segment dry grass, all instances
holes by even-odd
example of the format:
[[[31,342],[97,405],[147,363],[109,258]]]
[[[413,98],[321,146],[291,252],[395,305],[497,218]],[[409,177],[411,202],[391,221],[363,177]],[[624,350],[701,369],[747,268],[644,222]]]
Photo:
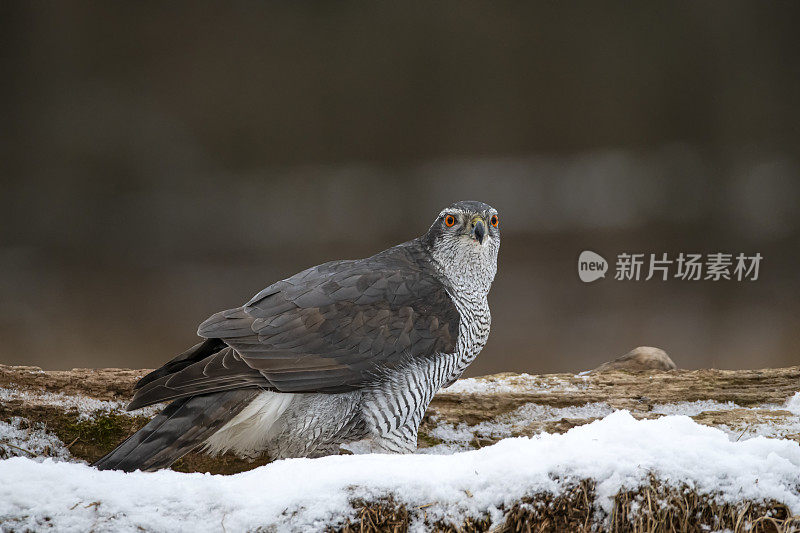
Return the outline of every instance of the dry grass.
[[[397,504],[392,498],[375,502],[356,501],[351,503],[357,510],[356,518],[347,522],[339,531],[345,533],[386,532],[399,533],[407,531],[410,520],[409,512],[405,505]]]
[[[677,531],[686,531],[693,532],[727,530],[737,533],[746,531],[777,533],[791,532],[800,530],[800,517],[794,517],[785,505],[775,501],[757,502],[718,503],[685,487],[680,489],[668,488],[652,480],[649,486],[640,490],[621,493],[616,496],[614,510],[611,522],[611,531],[657,533]]]
[[[353,501],[356,517],[337,530],[346,533],[387,532],[406,532],[412,520],[422,520],[430,531],[453,533],[493,532],[500,533],[574,532],[607,531],[614,533],[647,533],[728,531],[762,533],[786,533],[800,531],[800,517],[792,516],[788,508],[779,502],[754,502],[744,501],[733,504],[721,503],[685,488],[668,487],[652,479],[650,485],[635,491],[627,491],[616,494],[612,516],[605,516],[594,507],[595,495],[595,484],[588,480],[572,486],[559,494],[541,493],[522,499],[506,512],[504,522],[491,529],[488,518],[468,519],[459,524],[428,521],[426,506],[409,508],[390,499],[373,502]]]
[[[547,492],[524,498],[513,506],[506,514],[505,524],[493,531],[501,532],[526,532],[577,531],[591,531],[593,521],[594,483],[590,481],[584,481],[579,484],[568,488],[557,495]]]

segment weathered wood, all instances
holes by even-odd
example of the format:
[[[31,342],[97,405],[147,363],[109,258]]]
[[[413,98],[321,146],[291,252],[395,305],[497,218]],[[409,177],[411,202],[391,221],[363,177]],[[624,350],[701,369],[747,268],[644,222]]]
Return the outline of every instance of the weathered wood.
[[[507,373],[460,381],[453,388],[443,390],[434,398],[420,431],[420,447],[442,442],[429,434],[440,424],[471,426],[513,419],[513,435],[531,435],[541,431],[560,432],[595,419],[591,417],[559,417],[559,409],[596,404],[616,409],[626,409],[639,419],[659,416],[653,410],[659,406],[707,400],[723,404],[691,414],[696,421],[736,431],[762,425],[785,426],[794,414],[778,408],[800,389],[800,366],[780,369],[745,370],[613,371],[580,375],[567,374],[533,375]],[[0,365],[0,421],[7,422],[18,416],[32,427],[43,427],[70,445],[69,452],[76,458],[91,461],[100,457],[144,424],[155,411],[123,413],[124,405],[131,396],[134,384],[148,370],[110,369],[76,369],[68,371],[45,371],[36,367],[16,367]],[[230,456],[214,458],[199,454],[190,454],[174,466],[177,470],[228,473],[249,469],[266,462],[268,457],[254,463]],[[88,417],[84,415],[93,405],[80,408],[66,399],[79,401],[83,399],[106,401],[105,410]],[[549,419],[519,411],[526,406],[551,408]],[[495,440],[476,433],[476,447]],[[790,428],[779,435],[800,440],[796,430]]]

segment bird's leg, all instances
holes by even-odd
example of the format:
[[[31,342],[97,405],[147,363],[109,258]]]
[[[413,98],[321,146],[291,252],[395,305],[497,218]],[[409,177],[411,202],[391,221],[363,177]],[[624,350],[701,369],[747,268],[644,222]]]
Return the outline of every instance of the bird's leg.
[[[378,435],[374,435],[364,440],[368,441],[371,448],[369,453],[413,453],[417,447],[417,427],[403,426],[384,434]]]

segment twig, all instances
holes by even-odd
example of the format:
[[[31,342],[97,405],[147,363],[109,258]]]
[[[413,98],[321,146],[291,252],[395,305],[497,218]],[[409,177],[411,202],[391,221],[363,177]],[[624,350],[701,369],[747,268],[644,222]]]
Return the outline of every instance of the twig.
[[[68,449],[73,445],[79,440],[79,437],[77,437],[70,443],[65,447]]]
[[[736,441],[737,443],[749,428],[749,424],[747,424],[740,435],[737,437]]]
[[[12,444],[7,441],[3,440],[5,441],[0,441],[1,442],[8,447],[16,449],[26,453],[32,456],[36,456],[36,454],[30,451],[20,447]]]

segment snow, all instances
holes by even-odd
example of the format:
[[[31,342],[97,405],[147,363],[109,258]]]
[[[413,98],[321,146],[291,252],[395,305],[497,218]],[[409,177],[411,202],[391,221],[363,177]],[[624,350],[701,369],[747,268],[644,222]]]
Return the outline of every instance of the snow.
[[[655,404],[651,410],[652,414],[671,415],[675,415],[679,414],[689,416],[696,416],[704,412],[709,412],[722,411],[736,409],[742,409],[742,407],[733,402],[719,402],[711,400],[701,400],[690,402],[677,402],[665,404]]]
[[[0,401],[5,402],[16,400],[22,401],[27,405],[61,407],[67,410],[77,410],[79,414],[78,420],[90,419],[100,414],[107,414],[111,412],[117,412],[131,416],[142,416],[153,417],[164,408],[164,404],[153,405],[129,413],[125,409],[125,403],[120,401],[112,401],[100,400],[84,396],[72,395],[65,394],[0,388]]]
[[[533,422],[539,423],[557,421],[564,419],[587,419],[600,418],[611,413],[615,410],[604,402],[595,402],[582,405],[559,408],[532,403],[525,404],[509,413],[501,415],[492,420],[469,425],[463,423],[456,425],[440,422],[429,432],[429,436],[442,440],[443,444],[421,449],[419,453],[452,453],[453,451],[469,449],[475,438],[506,438],[518,433]]]
[[[520,374],[491,376],[476,378],[468,378],[460,379],[455,383],[441,392],[448,393],[477,394],[499,394],[527,392],[545,393],[550,392],[563,392],[578,391],[586,386],[582,384],[577,386],[569,381],[558,377],[550,376],[546,377],[530,375],[526,373]]]
[[[33,456],[35,460],[42,461],[46,457],[54,457],[65,460],[71,457],[69,451],[59,438],[47,432],[43,424],[32,427],[22,427],[29,425],[21,417],[12,417],[10,423],[0,421],[0,459],[17,456]]]
[[[355,498],[370,500],[389,495],[412,508],[424,506],[429,519],[448,518],[460,523],[465,515],[478,516],[486,512],[496,521],[501,518],[500,506],[508,506],[524,495],[545,491],[555,491],[584,479],[595,479],[600,512],[609,513],[615,494],[622,489],[633,489],[648,483],[651,473],[664,483],[687,486],[725,502],[772,499],[785,503],[794,514],[800,513],[800,446],[795,441],[757,437],[744,441],[731,441],[723,431],[698,424],[688,417],[671,415],[652,420],[637,420],[626,411],[616,411],[595,422],[574,428],[563,434],[541,434],[534,437],[508,438],[486,448],[447,455],[361,455],[283,460],[233,476],[186,474],[166,470],[154,473],[99,471],[81,464],[45,460],[38,463],[22,456],[0,461],[0,522],[21,530],[51,526],[60,531],[135,531],[141,528],[154,531],[201,531],[271,529],[317,531],[352,514],[350,501]],[[417,520],[411,530],[425,530],[424,524]]]
[[[800,435],[800,416],[795,415],[789,416],[775,416],[774,411],[780,411],[786,409],[778,408],[769,409],[753,410],[755,415],[758,417],[759,423],[750,423],[743,426],[733,426],[722,424],[715,426],[727,433],[733,440],[745,440],[757,437],[796,438]]]
[[[760,436],[783,438],[800,435],[800,393],[796,393],[783,404],[764,404],[747,407],[741,406],[733,402],[720,402],[709,400],[703,400],[691,402],[677,402],[669,404],[658,404],[653,406],[651,413],[661,415],[675,415],[680,414],[694,417],[703,413],[717,413],[736,410],[750,412],[758,423],[750,423],[743,425],[715,424],[715,426],[726,433],[733,440],[746,440]]]
[[[785,409],[792,413],[793,415],[800,416],[800,392],[796,392],[792,397],[788,399],[785,405]]]

